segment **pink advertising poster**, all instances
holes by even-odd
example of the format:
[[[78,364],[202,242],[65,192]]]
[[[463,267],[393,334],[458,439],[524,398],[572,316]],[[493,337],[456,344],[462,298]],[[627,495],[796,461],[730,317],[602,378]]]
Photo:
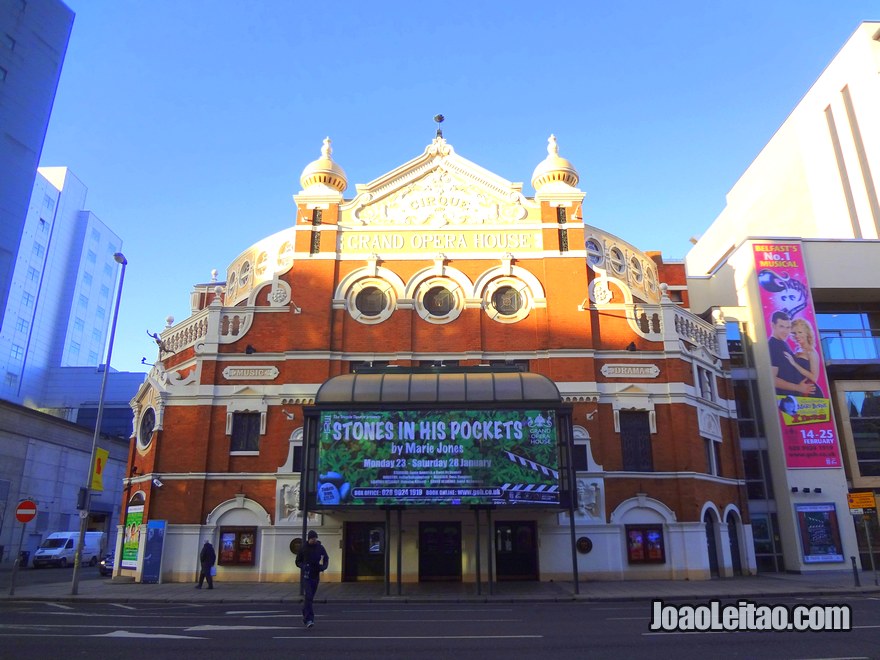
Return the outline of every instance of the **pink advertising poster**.
[[[775,381],[776,405],[788,468],[842,468],[839,448],[831,410],[828,385],[803,258],[802,246],[797,243],[763,242],[754,244],[754,255],[770,358],[770,366]]]

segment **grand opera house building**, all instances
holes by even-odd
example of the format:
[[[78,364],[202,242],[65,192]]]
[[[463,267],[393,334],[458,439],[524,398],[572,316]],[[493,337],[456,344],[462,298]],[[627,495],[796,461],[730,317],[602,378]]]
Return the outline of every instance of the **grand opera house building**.
[[[510,581],[574,581],[637,579],[705,579],[756,571],[723,318],[688,312],[685,268],[586,223],[578,173],[551,135],[544,160],[537,140],[532,198],[524,195],[522,184],[510,182],[458,155],[439,130],[421,154],[344,196],[349,184],[326,139],[318,159],[304,167],[291,224],[243,249],[224,274],[191,289],[191,316],[164,329],[157,361],[132,403],[135,417],[117,554],[116,575],[142,578],[158,548],[163,581],[193,581],[203,540],[211,539],[218,553],[218,579],[226,581],[290,581],[295,569],[293,553],[308,529],[316,529],[332,558],[325,579],[332,581],[386,580],[386,584],[443,581],[482,585]]]

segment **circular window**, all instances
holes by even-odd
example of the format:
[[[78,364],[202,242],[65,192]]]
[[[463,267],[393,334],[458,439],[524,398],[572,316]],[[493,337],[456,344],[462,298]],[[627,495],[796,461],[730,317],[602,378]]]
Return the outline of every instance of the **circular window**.
[[[641,283],[643,279],[643,275],[642,266],[639,260],[635,256],[630,259],[630,267],[633,279],[636,283]]]
[[[648,289],[652,292],[655,292],[657,288],[656,277],[655,277],[653,269],[649,267],[646,271],[646,277]]]
[[[393,286],[380,277],[367,277],[354,282],[345,294],[345,306],[352,318],[364,324],[377,324],[390,317],[396,306],[397,297]]]
[[[266,252],[262,252],[258,257],[256,261],[255,270],[255,274],[257,277],[261,277],[265,274],[268,264],[268,255]]]
[[[433,323],[448,323],[459,316],[464,307],[464,295],[461,287],[454,281],[445,277],[432,277],[422,282],[418,288],[414,301],[417,313],[424,319]]]
[[[618,247],[613,247],[609,252],[609,256],[612,270],[618,274],[624,274],[626,262],[622,252]]]
[[[523,299],[519,292],[512,286],[501,286],[492,294],[492,304],[499,314],[507,316],[515,315],[523,306]]]
[[[232,272],[229,276],[227,286],[227,299],[232,300],[236,294],[237,284],[237,276],[235,272]]]
[[[355,307],[363,316],[370,317],[375,317],[380,315],[388,306],[388,298],[384,291],[375,286],[367,286],[359,291],[355,297]]]
[[[523,281],[511,276],[504,276],[492,281],[485,289],[482,295],[484,310],[492,320],[503,323],[514,323],[527,317],[534,303],[533,295],[528,285]]]
[[[284,242],[280,247],[277,259],[277,266],[282,270],[289,268],[293,261],[293,255],[294,249],[291,242]]]
[[[244,287],[246,286],[249,280],[250,274],[250,263],[246,261],[241,267],[239,278],[239,286]]]
[[[425,294],[423,300],[423,305],[427,312],[433,316],[444,316],[450,313],[454,307],[454,297],[452,292],[444,286],[433,286]]]
[[[588,263],[592,266],[600,266],[604,260],[604,256],[602,248],[600,244],[596,239],[591,238],[586,241],[586,247]]]
[[[156,420],[154,408],[147,408],[142,415],[138,432],[138,443],[141,448],[146,448],[151,444],[153,429],[154,431]]]

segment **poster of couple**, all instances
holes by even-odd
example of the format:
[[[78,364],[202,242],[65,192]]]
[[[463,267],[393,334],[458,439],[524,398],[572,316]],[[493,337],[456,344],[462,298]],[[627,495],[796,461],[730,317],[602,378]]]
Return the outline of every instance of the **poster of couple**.
[[[828,384],[822,357],[801,245],[797,243],[760,242],[753,245],[757,276],[776,396],[776,406],[785,449],[787,468],[842,468],[840,453],[831,411]]]

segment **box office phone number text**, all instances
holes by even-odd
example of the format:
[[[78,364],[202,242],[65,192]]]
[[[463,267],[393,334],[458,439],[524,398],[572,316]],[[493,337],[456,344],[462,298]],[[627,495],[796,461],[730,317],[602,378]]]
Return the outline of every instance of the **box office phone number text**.
[[[403,488],[360,489],[354,488],[352,492],[354,498],[366,499],[380,497],[417,497],[438,498],[484,496],[501,496],[501,488],[470,488],[448,489]]]

